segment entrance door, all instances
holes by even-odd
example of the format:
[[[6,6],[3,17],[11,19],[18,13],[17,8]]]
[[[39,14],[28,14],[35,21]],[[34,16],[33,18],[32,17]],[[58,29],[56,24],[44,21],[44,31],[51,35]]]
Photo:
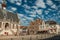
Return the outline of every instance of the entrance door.
[[[9,23],[5,23],[5,29],[8,29],[9,27]]]

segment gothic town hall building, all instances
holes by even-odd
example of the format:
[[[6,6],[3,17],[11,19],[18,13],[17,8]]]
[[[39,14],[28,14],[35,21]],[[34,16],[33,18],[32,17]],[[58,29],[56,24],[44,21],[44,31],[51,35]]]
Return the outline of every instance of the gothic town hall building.
[[[2,8],[0,8],[0,35],[18,35],[18,34],[19,26],[18,28],[19,24],[19,19],[17,14],[15,12],[15,14],[6,10],[6,5],[4,0],[3,1],[2,5],[1,3],[0,6],[2,6]]]

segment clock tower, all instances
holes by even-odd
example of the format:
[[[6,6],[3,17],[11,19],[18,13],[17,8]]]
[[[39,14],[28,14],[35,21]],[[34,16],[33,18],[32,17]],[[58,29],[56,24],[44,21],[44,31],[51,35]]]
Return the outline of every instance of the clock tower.
[[[6,0],[2,0],[2,9],[6,9]]]

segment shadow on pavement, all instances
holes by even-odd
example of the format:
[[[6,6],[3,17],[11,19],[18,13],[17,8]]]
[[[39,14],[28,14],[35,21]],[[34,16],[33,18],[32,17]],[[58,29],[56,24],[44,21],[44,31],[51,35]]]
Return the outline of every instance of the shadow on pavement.
[[[60,35],[56,35],[56,36],[44,39],[42,40],[60,40]]]

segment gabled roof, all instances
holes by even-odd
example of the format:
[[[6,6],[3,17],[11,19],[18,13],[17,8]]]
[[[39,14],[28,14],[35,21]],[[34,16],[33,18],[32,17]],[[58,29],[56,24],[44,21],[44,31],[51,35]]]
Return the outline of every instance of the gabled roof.
[[[0,19],[3,19],[5,15],[5,18],[10,20],[11,21],[15,22],[19,22],[19,20],[17,14],[15,14],[11,12],[6,11],[6,13],[3,12],[1,8],[0,11]]]
[[[47,23],[51,25],[53,25],[58,24],[54,21],[48,21],[44,22]]]
[[[25,26],[20,26],[20,29],[27,29],[29,27]]]
[[[7,17],[5,18],[9,19],[14,22],[19,22],[19,20],[17,14],[11,13],[12,12],[7,12]]]
[[[31,22],[30,25],[33,25],[42,24],[42,21],[44,20],[38,19],[36,20]]]

